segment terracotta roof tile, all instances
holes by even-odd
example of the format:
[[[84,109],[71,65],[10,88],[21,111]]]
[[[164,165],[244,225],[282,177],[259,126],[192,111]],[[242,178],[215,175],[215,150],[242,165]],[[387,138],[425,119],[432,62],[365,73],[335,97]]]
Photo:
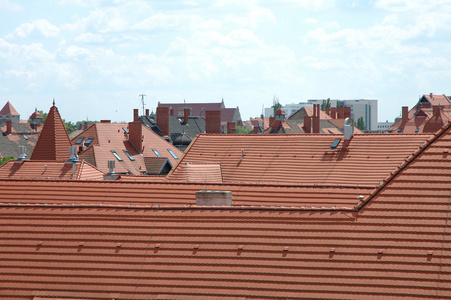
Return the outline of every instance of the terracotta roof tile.
[[[0,109],[0,115],[5,116],[11,115],[18,116],[20,115],[15,109],[9,101],[8,101],[2,109],[1,111]]]
[[[56,106],[52,106],[49,112],[38,140],[31,156],[31,160],[46,160],[61,161],[70,158],[69,147],[72,146],[60,115]]]
[[[197,138],[186,151],[184,156],[172,172],[174,176],[186,162],[209,162],[220,163],[224,182],[239,182],[285,184],[315,184],[336,185],[348,184],[374,186],[396,168],[400,161],[417,149],[430,135],[399,135],[395,136],[386,134],[354,135],[348,146],[343,140],[343,135],[234,135],[230,136],[201,134]],[[330,147],[335,139],[342,139],[336,150],[331,150]]]
[[[179,170],[175,175],[174,173],[170,176],[168,176],[167,180],[173,182],[188,182],[192,181],[195,182],[218,183],[222,183],[222,178],[221,165],[218,163],[186,163],[181,165]]]

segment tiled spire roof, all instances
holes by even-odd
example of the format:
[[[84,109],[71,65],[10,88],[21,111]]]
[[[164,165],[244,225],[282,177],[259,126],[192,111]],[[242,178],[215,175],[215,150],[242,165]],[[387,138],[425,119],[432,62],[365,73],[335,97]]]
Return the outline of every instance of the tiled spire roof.
[[[8,115],[12,115],[19,116],[20,115],[15,109],[9,101],[5,104],[5,105],[0,112],[0,115],[4,115],[4,116]]]
[[[31,160],[48,160],[59,161],[68,159],[70,157],[69,150],[71,143],[63,122],[56,106],[53,105],[50,110],[39,138],[32,154]]]

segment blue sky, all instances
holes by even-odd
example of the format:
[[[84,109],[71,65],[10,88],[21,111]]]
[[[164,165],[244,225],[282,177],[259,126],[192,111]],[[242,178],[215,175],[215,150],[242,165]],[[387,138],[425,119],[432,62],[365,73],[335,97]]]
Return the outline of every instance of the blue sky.
[[[145,94],[146,108],[154,110],[158,102],[219,102],[223,98],[227,107],[239,106],[243,119],[260,115],[262,107],[271,107],[274,94],[284,104],[303,102],[309,99],[379,99],[378,121],[392,120],[400,114],[402,105],[412,107],[422,93],[451,94],[451,0],[376,0],[372,1],[296,0],[271,1],[267,0],[149,1],[134,0],[128,1],[77,0],[33,1],[0,0],[0,107],[9,100],[25,119],[37,108],[48,112],[54,98],[63,118],[70,121],[110,119],[114,121],[131,121],[133,108],[141,108],[139,94]]]

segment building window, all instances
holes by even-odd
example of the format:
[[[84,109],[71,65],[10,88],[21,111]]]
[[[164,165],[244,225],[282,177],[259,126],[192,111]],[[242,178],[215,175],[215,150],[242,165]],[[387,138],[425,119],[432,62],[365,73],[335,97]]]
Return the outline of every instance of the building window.
[[[75,145],[79,145],[83,142],[84,138],[85,137],[79,137],[75,143]]]
[[[161,158],[162,156],[156,149],[152,149],[152,150],[155,154],[157,157]]]
[[[178,156],[171,150],[173,149],[167,149],[170,154],[171,154],[173,158],[177,160],[178,158]]]
[[[84,145],[87,147],[89,147],[93,141],[95,139],[93,137],[89,137],[85,142]]]
[[[126,155],[131,161],[135,161],[135,158],[127,151],[129,150],[123,150],[123,151]]]
[[[115,150],[111,150],[111,153],[115,156],[118,161],[123,161],[123,159],[119,156]]]

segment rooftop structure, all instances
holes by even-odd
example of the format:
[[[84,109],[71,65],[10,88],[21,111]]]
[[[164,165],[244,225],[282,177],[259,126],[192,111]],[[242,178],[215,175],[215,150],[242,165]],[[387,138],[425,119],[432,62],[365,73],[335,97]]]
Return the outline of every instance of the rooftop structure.
[[[20,115],[15,109],[9,101],[8,101],[0,111],[0,124],[3,123],[4,123],[9,120],[13,123],[20,123]]]

